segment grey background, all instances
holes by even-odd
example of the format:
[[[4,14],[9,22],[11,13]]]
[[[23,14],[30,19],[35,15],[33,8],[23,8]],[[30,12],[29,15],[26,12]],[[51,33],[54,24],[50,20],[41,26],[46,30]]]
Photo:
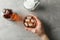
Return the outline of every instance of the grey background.
[[[28,10],[24,8],[23,3],[24,0],[0,0],[0,12],[2,12],[3,9],[5,8],[9,8],[13,9],[14,12],[18,12],[17,13],[22,15],[25,16],[32,13],[33,14],[37,16],[38,18],[39,16],[39,18],[44,24],[44,26],[46,30],[47,35],[48,35],[51,40],[60,40],[60,0],[40,0],[41,4],[39,6],[36,10],[31,12],[32,11],[28,11]],[[40,37],[32,33],[25,30],[23,24],[19,22],[18,23],[10,21],[7,20],[2,17],[2,13],[1,13],[0,14],[0,40],[40,40]]]

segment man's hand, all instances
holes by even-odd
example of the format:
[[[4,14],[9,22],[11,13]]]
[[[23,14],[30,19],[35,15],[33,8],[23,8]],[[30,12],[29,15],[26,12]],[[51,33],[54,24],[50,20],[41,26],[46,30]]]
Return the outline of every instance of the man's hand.
[[[42,22],[35,16],[31,14],[29,15],[31,15],[36,19],[37,23],[35,24],[38,25],[34,28],[30,28],[26,27],[24,28],[28,31],[30,31],[37,34],[41,36],[41,35],[45,33],[44,30],[43,25],[42,27]]]
[[[45,34],[44,28],[41,21],[35,16],[31,14],[36,20],[38,22],[36,24],[38,25],[34,28],[30,28],[26,27],[24,28],[28,31],[32,31],[31,32],[35,33],[40,36],[42,40],[49,40],[48,36]]]

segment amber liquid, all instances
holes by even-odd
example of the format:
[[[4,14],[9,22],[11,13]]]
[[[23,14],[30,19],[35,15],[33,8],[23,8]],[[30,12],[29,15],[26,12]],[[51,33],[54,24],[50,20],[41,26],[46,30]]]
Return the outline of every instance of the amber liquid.
[[[4,14],[3,17],[7,19],[10,19],[12,14]]]
[[[13,13],[11,17],[11,20],[16,21],[22,21],[22,17],[15,13]]]
[[[22,17],[15,13],[11,14],[6,14],[5,13],[4,18],[9,19],[13,21],[22,21]]]

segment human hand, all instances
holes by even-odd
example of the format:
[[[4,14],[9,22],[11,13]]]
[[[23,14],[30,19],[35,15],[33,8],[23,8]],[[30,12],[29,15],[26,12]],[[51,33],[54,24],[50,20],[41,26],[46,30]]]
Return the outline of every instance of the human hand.
[[[25,28],[27,31],[31,31],[31,32],[35,33],[40,36],[42,40],[49,40],[48,36],[45,34],[44,26],[43,26],[41,21],[35,16],[31,14],[31,16],[32,16],[36,19],[37,23],[36,22],[36,27],[34,28],[25,27]]]
[[[30,31],[37,34],[41,36],[41,35],[45,34],[44,28],[41,21],[35,16],[31,14],[30,15],[32,16],[36,19],[37,23],[36,22],[36,27],[34,28],[25,27],[26,30],[29,31]]]

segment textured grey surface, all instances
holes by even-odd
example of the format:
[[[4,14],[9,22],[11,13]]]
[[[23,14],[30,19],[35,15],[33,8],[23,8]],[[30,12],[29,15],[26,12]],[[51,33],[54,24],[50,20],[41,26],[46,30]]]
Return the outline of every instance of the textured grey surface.
[[[49,36],[51,40],[60,40],[60,0],[39,0],[41,1],[40,8],[37,8],[35,11],[31,12],[24,8],[23,4],[23,0],[0,0],[0,13],[4,7],[5,8],[9,8],[13,9],[13,11],[18,13],[19,14],[26,15],[31,13],[39,17],[40,21],[41,19],[44,24],[44,28],[45,26],[46,31]],[[12,22],[5,19],[1,16],[1,12],[0,14],[0,40],[40,40],[40,37],[39,37],[32,33],[25,30],[23,24],[19,23]]]

